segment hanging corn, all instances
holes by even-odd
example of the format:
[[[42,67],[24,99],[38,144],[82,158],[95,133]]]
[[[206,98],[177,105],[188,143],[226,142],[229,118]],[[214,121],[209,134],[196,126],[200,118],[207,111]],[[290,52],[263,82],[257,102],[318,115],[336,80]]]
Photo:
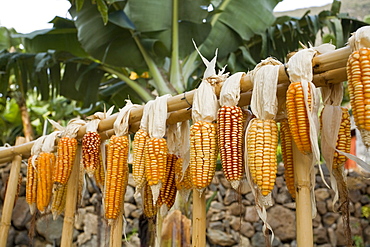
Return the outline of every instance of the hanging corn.
[[[167,100],[171,95],[164,95],[156,98],[153,102],[149,112],[148,121],[148,128],[149,138],[146,143],[145,148],[145,173],[148,184],[151,188],[153,195],[153,200],[155,205],[157,202],[161,188],[165,178],[167,158],[167,143],[164,137],[166,130],[167,108]]]
[[[218,147],[219,147],[223,171],[226,178],[231,184],[234,189],[237,190],[244,173],[243,158],[244,157],[243,150],[243,110],[237,105],[240,98],[240,82],[241,78],[245,73],[240,72],[229,77],[223,84],[220,94],[220,104],[221,106],[218,111],[217,118]]]

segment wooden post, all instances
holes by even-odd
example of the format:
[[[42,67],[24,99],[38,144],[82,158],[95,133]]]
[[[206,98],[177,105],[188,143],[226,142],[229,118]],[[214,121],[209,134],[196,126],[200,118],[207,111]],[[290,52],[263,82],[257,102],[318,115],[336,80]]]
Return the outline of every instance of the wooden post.
[[[192,246],[195,247],[202,247],[206,246],[206,207],[205,192],[204,192],[200,195],[199,191],[195,189],[193,189],[193,205],[192,214],[193,212],[192,221],[193,224],[192,229]]]
[[[62,233],[61,243],[61,247],[67,247],[72,246],[73,240],[73,234],[75,217],[75,213],[77,205],[77,197],[79,178],[80,165],[81,149],[81,145],[78,145],[76,152],[75,162],[74,162],[69,180],[68,180],[66,200],[66,204],[64,218]]]
[[[122,245],[122,240],[123,222],[123,217],[121,214],[112,224],[111,226],[110,237],[109,247],[121,247]]]
[[[0,226],[0,247],[6,247],[9,230],[11,223],[11,219],[17,191],[20,171],[22,156],[18,155],[14,157],[12,162],[7,188],[5,196],[2,214]],[[23,137],[17,137],[15,145],[19,145],[25,143],[26,139]]]
[[[311,191],[312,187],[311,182],[311,166],[312,159],[309,155],[305,155],[300,152],[293,140],[293,153],[294,173],[296,189],[296,220],[297,242],[297,246],[302,247],[313,247],[313,236],[312,219],[311,196]]]

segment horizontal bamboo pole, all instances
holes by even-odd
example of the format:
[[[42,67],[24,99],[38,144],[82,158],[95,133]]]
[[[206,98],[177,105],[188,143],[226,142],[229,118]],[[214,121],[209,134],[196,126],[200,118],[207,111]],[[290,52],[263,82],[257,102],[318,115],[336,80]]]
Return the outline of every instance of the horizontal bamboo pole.
[[[313,69],[314,73],[313,82],[316,86],[321,87],[342,82],[346,80],[346,70],[344,62],[348,57],[350,53],[350,47],[344,47],[337,50],[319,55],[313,58]],[[168,112],[174,112],[173,119],[169,119],[170,123],[172,123],[178,119],[185,119],[183,121],[190,118],[190,114],[186,109],[192,105],[195,89],[169,98],[167,102]],[[34,143],[34,141],[14,147],[0,149],[0,164],[11,161],[14,156],[19,154],[25,157],[30,156],[30,151]],[[250,78],[249,74],[245,74],[240,81],[240,87],[242,95],[239,105],[241,106],[249,104],[251,95],[250,91],[254,88]],[[129,121],[131,125],[130,131],[134,132],[138,129],[143,110],[143,107],[132,109]],[[118,114],[116,113],[105,119],[100,122],[98,128],[98,133],[105,133],[113,128],[113,124]],[[288,85],[289,83],[289,79],[285,69],[285,65],[281,65],[279,71],[279,84]],[[86,129],[83,125],[78,132],[77,138],[81,138],[86,133]],[[185,117],[181,115],[185,113]],[[327,63],[330,66],[326,66]]]

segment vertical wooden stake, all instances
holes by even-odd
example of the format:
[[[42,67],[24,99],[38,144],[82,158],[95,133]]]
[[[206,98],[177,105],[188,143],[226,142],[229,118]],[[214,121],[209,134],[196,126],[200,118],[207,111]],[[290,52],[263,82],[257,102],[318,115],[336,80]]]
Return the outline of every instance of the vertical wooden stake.
[[[110,236],[110,240],[109,247],[121,247],[122,245],[122,240],[123,222],[123,216],[121,215],[112,223],[111,227]]]
[[[199,191],[195,189],[193,189],[193,206],[192,213],[193,211],[192,221],[193,225],[192,230],[192,246],[195,247],[202,247],[206,246],[206,206],[205,193],[204,191],[200,197],[200,195]]]
[[[11,223],[11,219],[17,191],[22,157],[18,155],[14,157],[12,162],[7,188],[5,196],[4,203],[1,220],[0,227],[0,247],[6,247],[9,230]],[[15,145],[20,145],[26,142],[26,139],[23,137],[17,137]]]
[[[293,155],[294,171],[296,190],[296,220],[297,242],[297,246],[302,247],[313,247],[313,236],[312,219],[311,196],[311,189],[313,189],[311,183],[311,166],[312,159],[309,155],[305,155],[300,152],[293,141]]]
[[[73,232],[74,228],[75,214],[77,203],[77,197],[79,178],[80,165],[81,149],[81,145],[78,145],[76,152],[75,161],[73,165],[70,177],[68,181],[67,190],[66,200],[66,204],[64,218],[62,233],[61,243],[61,247],[67,247],[72,246],[73,240]]]

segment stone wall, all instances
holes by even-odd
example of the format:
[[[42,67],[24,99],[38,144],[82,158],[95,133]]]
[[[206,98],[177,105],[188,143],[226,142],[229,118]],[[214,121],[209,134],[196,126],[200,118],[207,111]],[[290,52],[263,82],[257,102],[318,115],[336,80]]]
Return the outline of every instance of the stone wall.
[[[207,214],[207,239],[209,247],[228,246],[265,246],[265,240],[262,233],[262,223],[257,214],[254,205],[254,198],[246,181],[241,188],[241,194],[236,193],[225,179],[222,172],[217,172],[213,182],[206,192],[206,199],[212,198]],[[12,221],[8,239],[8,246],[40,246],[59,246],[63,222],[63,215],[53,221],[52,214],[31,216],[25,198],[25,182],[26,166],[22,165],[23,180],[18,199],[13,212]],[[88,178],[87,184],[81,205],[79,205],[75,222],[74,239],[74,246],[108,246],[107,241],[109,233],[106,223],[102,216],[101,194]],[[279,165],[277,181],[273,194],[274,206],[267,209],[268,221],[274,230],[275,236],[273,246],[296,246],[295,211],[295,205],[288,192],[282,174],[284,169]],[[333,192],[325,187],[320,176],[317,176],[317,180],[315,193],[316,197],[318,214],[313,221],[315,246],[344,246],[342,218],[339,213],[333,212],[332,207]],[[348,178],[352,234],[357,244],[362,241],[363,245],[356,246],[365,246],[370,244],[370,229],[369,220],[361,214],[363,206],[370,206],[370,180],[364,178],[356,173],[351,173]],[[140,240],[138,236],[141,211],[141,198],[134,198],[133,182],[130,178],[125,200],[125,213],[127,224],[125,230],[127,241],[122,246],[140,246]],[[0,199],[0,214],[2,209],[5,185],[8,174],[9,166],[2,168],[0,175],[0,186],[1,190]],[[33,231],[32,242],[29,237]]]

